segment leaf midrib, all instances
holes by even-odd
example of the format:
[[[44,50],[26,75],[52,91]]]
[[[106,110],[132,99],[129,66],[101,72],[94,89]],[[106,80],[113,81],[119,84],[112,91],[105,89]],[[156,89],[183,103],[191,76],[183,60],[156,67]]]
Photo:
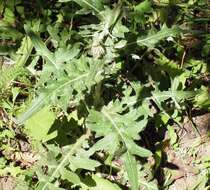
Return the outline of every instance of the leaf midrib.
[[[55,90],[51,90],[49,93],[45,94],[46,95],[37,102],[39,103],[34,105],[27,111],[18,119],[17,124],[21,125],[24,121],[28,119],[33,113],[33,112],[29,110],[31,110],[38,109],[42,107],[44,102],[45,102],[45,100],[49,98],[51,95],[57,91],[61,90],[61,89],[70,84],[74,82],[82,79],[83,78],[87,77],[90,73],[85,73],[87,74],[84,74],[80,76],[68,81],[61,85],[57,88]]]

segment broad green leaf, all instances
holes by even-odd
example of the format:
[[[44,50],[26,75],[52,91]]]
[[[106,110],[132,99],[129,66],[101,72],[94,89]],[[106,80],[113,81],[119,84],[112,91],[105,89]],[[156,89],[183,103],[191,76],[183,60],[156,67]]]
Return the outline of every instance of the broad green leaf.
[[[53,114],[49,108],[50,107],[45,107],[42,109],[34,115],[28,120],[27,120],[25,124],[25,129],[28,131],[28,135],[35,139],[35,140],[44,141],[47,139],[48,134],[49,130],[54,122],[55,118],[54,112]],[[56,136],[52,137],[53,138]]]
[[[44,57],[48,61],[52,64],[53,64],[56,69],[58,69],[59,65],[56,62],[55,56],[54,55],[46,46],[40,37],[36,35],[33,31],[29,30],[26,30],[38,54]]]
[[[140,130],[138,128],[133,131],[133,127],[134,129],[136,124],[138,127],[138,120],[135,122],[136,119],[138,119],[138,112],[133,112],[126,114],[120,114],[125,108],[117,101],[115,101],[106,106],[104,106],[101,112],[93,111],[91,110],[89,117],[87,121],[87,125],[91,130],[95,131],[97,135],[102,136],[106,136],[113,133],[118,137],[115,141],[117,140],[118,144],[122,143],[128,152],[125,154],[126,162],[125,160],[126,167],[125,165],[129,177],[129,181],[131,185],[133,190],[138,189],[138,177],[137,173],[135,157],[132,155],[137,155],[143,157],[147,157],[153,154],[150,151],[143,148],[139,147],[135,144],[134,140],[138,134],[138,131],[142,130],[140,126]],[[96,147],[97,151],[101,146],[104,149],[100,143],[105,139],[102,139],[101,142],[99,140],[99,147]],[[106,148],[110,150],[109,146]],[[134,133],[135,130],[135,135]]]
[[[69,166],[73,172],[74,171],[78,169],[78,168],[83,169],[89,170],[91,171],[95,171],[95,168],[101,165],[99,162],[88,158],[78,156],[74,157],[76,156],[70,156],[69,158],[70,166]]]
[[[78,45],[74,45],[71,49],[67,50],[69,49],[59,48],[55,53],[55,59],[57,64],[59,64],[70,61],[71,60],[77,56],[79,54],[80,50]]]
[[[107,180],[102,178],[95,175],[92,176],[92,177],[96,184],[94,187],[90,187],[90,190],[121,190],[121,188],[117,185],[113,183],[111,183],[111,182]]]
[[[127,138],[126,139],[125,141],[126,145],[127,148],[131,154],[136,155],[142,157],[148,157],[152,155],[152,152],[146,149],[139,146],[133,141]]]
[[[147,13],[151,11],[152,10],[151,7],[152,4],[150,0],[146,0],[142,2],[135,6],[134,5],[134,10],[138,12],[144,14],[142,13]]]
[[[61,179],[66,180],[67,180],[73,184],[77,184],[76,185],[81,183],[81,181],[79,177],[76,173],[70,171],[64,168],[63,167],[60,171],[61,177]]]
[[[177,63],[172,60],[169,59],[161,53],[159,51],[158,53],[158,58],[155,58],[155,63],[158,65],[160,69],[167,72],[170,76],[170,77],[174,78],[175,76],[179,76],[180,74],[184,72],[184,70],[180,68],[179,67]]]
[[[152,92],[154,98],[160,102],[164,101],[170,98],[175,99],[179,102],[182,100],[189,99],[195,96],[197,93],[193,91],[184,91],[178,90],[180,91],[176,90],[178,91],[156,91]]]
[[[162,110],[161,102],[162,102],[171,98],[175,104],[175,105],[177,109],[181,109],[180,105],[179,103],[183,100],[185,100],[192,99],[197,93],[193,91],[188,91],[176,90],[172,90],[170,91],[156,91],[152,92],[152,97],[154,101],[157,105],[159,108],[160,109]]]
[[[137,168],[137,164],[134,156],[131,155],[129,151],[128,151],[123,155],[123,159],[125,167],[129,180],[129,182],[131,186],[131,190],[139,190],[139,181]]]
[[[102,150],[107,151],[112,155],[114,154],[117,149],[119,145],[118,142],[118,138],[116,134],[115,133],[111,133],[107,135],[103,138],[98,141],[87,151],[87,155],[91,156],[93,154],[97,151]]]
[[[160,31],[156,32],[152,32],[152,33],[150,32],[147,36],[139,37],[137,40],[137,44],[140,46],[147,46],[149,48],[153,48],[159,41],[164,39],[168,37],[172,37],[177,35],[178,33],[179,35],[179,29],[175,27],[171,28],[168,28],[165,24],[161,29]]]
[[[208,87],[202,86],[200,90],[198,90],[197,95],[195,97],[194,101],[196,106],[202,107],[207,109],[210,110],[210,95],[208,91],[210,89],[206,88]]]
[[[51,183],[57,175],[61,169],[62,170],[69,162],[68,161],[70,157],[72,157],[76,152],[79,146],[80,148],[84,142],[89,136],[88,134],[86,134],[82,135],[71,147],[70,145],[70,148],[66,155],[63,157],[62,158],[58,165],[57,164],[53,172],[49,178],[48,176],[48,178],[44,183],[43,188],[42,186],[42,190],[45,190]]]
[[[65,69],[54,70],[54,78],[52,78],[51,72],[49,73],[45,72],[42,81],[48,84],[39,90],[39,95],[31,104],[28,110],[19,117],[17,123],[21,124],[27,120],[30,117],[44,106],[44,105],[49,104],[60,106],[65,112],[68,107],[69,101],[74,97],[74,102],[78,102],[84,98],[83,93],[88,90],[90,90],[91,86],[99,82],[103,79],[102,75],[103,75],[103,60],[91,60],[91,65],[89,59],[85,57],[81,57],[80,59],[72,61],[71,64],[67,64],[63,66]],[[46,76],[50,76],[50,80],[45,80]]]
[[[59,81],[56,85],[56,83],[49,89],[44,90],[44,92],[43,92],[35,99],[34,100],[28,110],[19,117],[17,121],[18,124],[21,124],[31,117],[31,116],[39,110],[46,104],[50,101],[54,94],[55,96],[56,94],[56,92],[61,92],[65,87],[70,85],[75,82],[78,81],[84,80],[84,78],[88,76],[88,73],[87,73],[70,80],[65,79],[59,83]]]
[[[37,98],[33,100],[31,107],[25,112],[19,116],[16,122],[18,124],[22,124],[26,121],[34,114],[40,110],[45,104],[49,97],[47,96],[45,95],[47,94],[43,94],[41,95]]]

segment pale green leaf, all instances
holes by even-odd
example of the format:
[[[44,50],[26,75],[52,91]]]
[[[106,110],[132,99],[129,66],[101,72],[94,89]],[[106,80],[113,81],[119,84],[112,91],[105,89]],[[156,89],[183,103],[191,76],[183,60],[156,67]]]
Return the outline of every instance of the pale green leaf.
[[[140,13],[147,13],[151,11],[152,9],[151,8],[152,4],[150,0],[146,0],[142,2],[135,6],[134,5],[134,10]]]
[[[82,169],[91,170],[89,171],[94,171],[96,167],[100,166],[101,164],[99,162],[88,158],[76,156],[77,157],[73,156],[71,156],[69,157],[70,167],[72,171],[74,171],[79,168]]]
[[[148,157],[152,155],[152,152],[146,149],[139,146],[133,141],[127,138],[125,140],[126,146],[130,153],[136,155],[140,156],[141,157]]]
[[[139,190],[138,173],[137,168],[137,164],[134,156],[131,155],[129,151],[128,151],[123,155],[123,159],[125,167],[129,180],[129,182],[131,186],[131,190]]]
[[[169,28],[164,25],[161,29],[160,31],[156,32],[150,33],[146,36],[139,37],[137,40],[137,44],[140,46],[146,46],[150,48],[153,48],[155,45],[156,44],[161,40],[166,39],[164,38],[175,36],[179,33],[179,29],[175,27],[173,28]]]
[[[99,177],[95,175],[92,176],[92,177],[96,184],[94,187],[90,187],[90,190],[121,190],[121,188],[117,185],[113,183],[112,183],[109,181],[105,179]]]
[[[107,135],[106,136],[95,143],[86,153],[86,154],[90,156],[96,152],[97,151],[101,150],[108,151],[112,156],[114,153],[117,149],[119,145],[118,142],[118,138],[116,134],[115,133],[111,133]]]
[[[61,177],[61,179],[66,180],[67,180],[73,184],[77,184],[76,185],[81,183],[81,181],[79,177],[76,173],[70,171],[64,168],[63,167],[60,171]]]
[[[186,99],[189,99],[195,96],[196,94],[196,92],[192,91],[185,91],[179,90],[181,91],[177,90],[173,90],[175,91],[158,91],[152,92],[154,98],[160,102],[164,101],[170,98],[177,99],[175,100],[179,101]]]
[[[39,90],[39,96],[33,100],[28,110],[19,117],[16,124],[22,124],[35,113],[39,110],[45,105],[49,103],[60,106],[65,112],[69,104],[70,99],[74,96],[74,101],[77,102],[84,98],[83,93],[86,90],[90,90],[91,86],[103,79],[102,77],[103,69],[101,69],[103,62],[98,60],[92,61],[89,65],[89,59],[85,57],[81,57],[80,59],[72,61],[71,64],[67,64],[63,66],[66,70],[60,69],[55,71],[53,80],[50,69],[50,73],[45,72],[42,79],[42,83],[44,82],[48,84]],[[50,80],[45,79],[49,74]],[[74,90],[78,94],[73,94]]]
[[[71,49],[67,50],[69,49],[59,48],[55,53],[56,64],[57,63],[59,64],[70,61],[71,60],[76,57],[79,53],[80,52],[79,45],[74,45]]]
[[[29,30],[28,29],[27,33],[29,36],[38,54],[42,56],[48,61],[52,64],[53,64],[56,69],[58,69],[59,65],[56,62],[55,56],[54,55],[46,46],[40,37],[36,35],[33,31]]]
[[[75,154],[75,153],[78,148],[78,147],[82,146],[82,145],[87,138],[88,136],[88,134],[85,134],[83,135],[78,139],[76,143],[73,144],[68,152],[62,159],[56,167],[51,175],[45,182],[42,188],[42,190],[45,190],[51,183],[57,175],[60,170],[62,170],[63,166],[64,168],[65,166],[68,162],[67,162],[72,155]]]
[[[19,117],[17,121],[18,124],[22,124],[23,123],[28,119],[35,113],[39,110],[47,103],[51,100],[52,96],[56,94],[56,92],[60,92],[67,86],[77,81],[79,81],[88,76],[88,73],[79,76],[73,79],[67,80],[69,79],[66,79],[62,81],[58,82],[54,84],[53,85],[50,89],[46,89],[35,99],[34,100],[28,110]]]
[[[155,58],[155,62],[159,67],[162,70],[166,72],[170,75],[170,77],[174,78],[175,76],[179,76],[180,74],[184,72],[185,71],[181,68],[179,68],[179,66],[175,61],[168,59],[165,55],[160,52],[157,52],[158,56],[159,57]]]
[[[38,98],[34,99],[30,108],[25,112],[21,114],[18,118],[16,122],[18,124],[22,124],[29,119],[32,115],[38,111],[44,106],[46,101],[48,98],[49,97],[45,94],[41,94]]]
[[[30,119],[26,121],[25,125],[25,129],[28,131],[28,135],[35,139],[36,140],[43,141],[47,138],[49,130],[54,122],[55,118],[54,112],[53,114],[49,108],[50,107],[45,107],[31,117]]]

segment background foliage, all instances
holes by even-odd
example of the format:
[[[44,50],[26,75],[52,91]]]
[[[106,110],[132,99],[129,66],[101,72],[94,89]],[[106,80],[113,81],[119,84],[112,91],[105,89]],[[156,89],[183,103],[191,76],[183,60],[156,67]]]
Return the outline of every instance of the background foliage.
[[[173,125],[181,126],[184,116],[190,117],[191,110],[208,111],[210,103],[209,94],[209,47],[210,43],[209,26],[209,8],[208,1],[202,0],[159,0],[132,1],[124,0],[115,1],[107,0],[70,0],[48,1],[36,0],[32,1],[10,0],[0,1],[0,51],[1,57],[0,94],[0,128],[1,132],[0,137],[1,144],[0,176],[11,176],[17,183],[12,185],[17,189],[55,189],[110,190],[129,189],[133,190],[144,189],[152,190],[159,189],[167,189],[170,184],[165,178],[165,183],[160,182],[157,176],[158,169],[161,164],[162,155],[155,143],[161,143],[162,139],[154,140],[153,131],[161,135],[163,130],[169,129],[171,146],[177,142]],[[208,159],[203,175],[203,189],[208,186],[210,164]],[[151,137],[145,135],[150,130]]]

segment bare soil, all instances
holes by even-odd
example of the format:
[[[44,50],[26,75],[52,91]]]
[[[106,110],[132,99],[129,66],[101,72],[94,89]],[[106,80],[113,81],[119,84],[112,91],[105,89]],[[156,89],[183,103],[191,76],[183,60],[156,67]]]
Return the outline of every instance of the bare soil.
[[[175,149],[169,148],[167,151],[168,162],[169,162],[177,166],[175,170],[171,170],[172,178],[174,182],[169,188],[169,190],[203,190],[205,189],[200,189],[197,185],[202,182],[202,178],[205,174],[205,168],[202,167],[202,162],[206,157],[210,158],[210,138],[208,137],[208,133],[210,129],[210,113],[204,114],[204,115],[193,117],[191,122],[189,119],[185,118],[182,129],[178,128],[177,129],[179,140],[178,144],[179,146]],[[196,128],[192,125],[192,120],[196,126]]]

